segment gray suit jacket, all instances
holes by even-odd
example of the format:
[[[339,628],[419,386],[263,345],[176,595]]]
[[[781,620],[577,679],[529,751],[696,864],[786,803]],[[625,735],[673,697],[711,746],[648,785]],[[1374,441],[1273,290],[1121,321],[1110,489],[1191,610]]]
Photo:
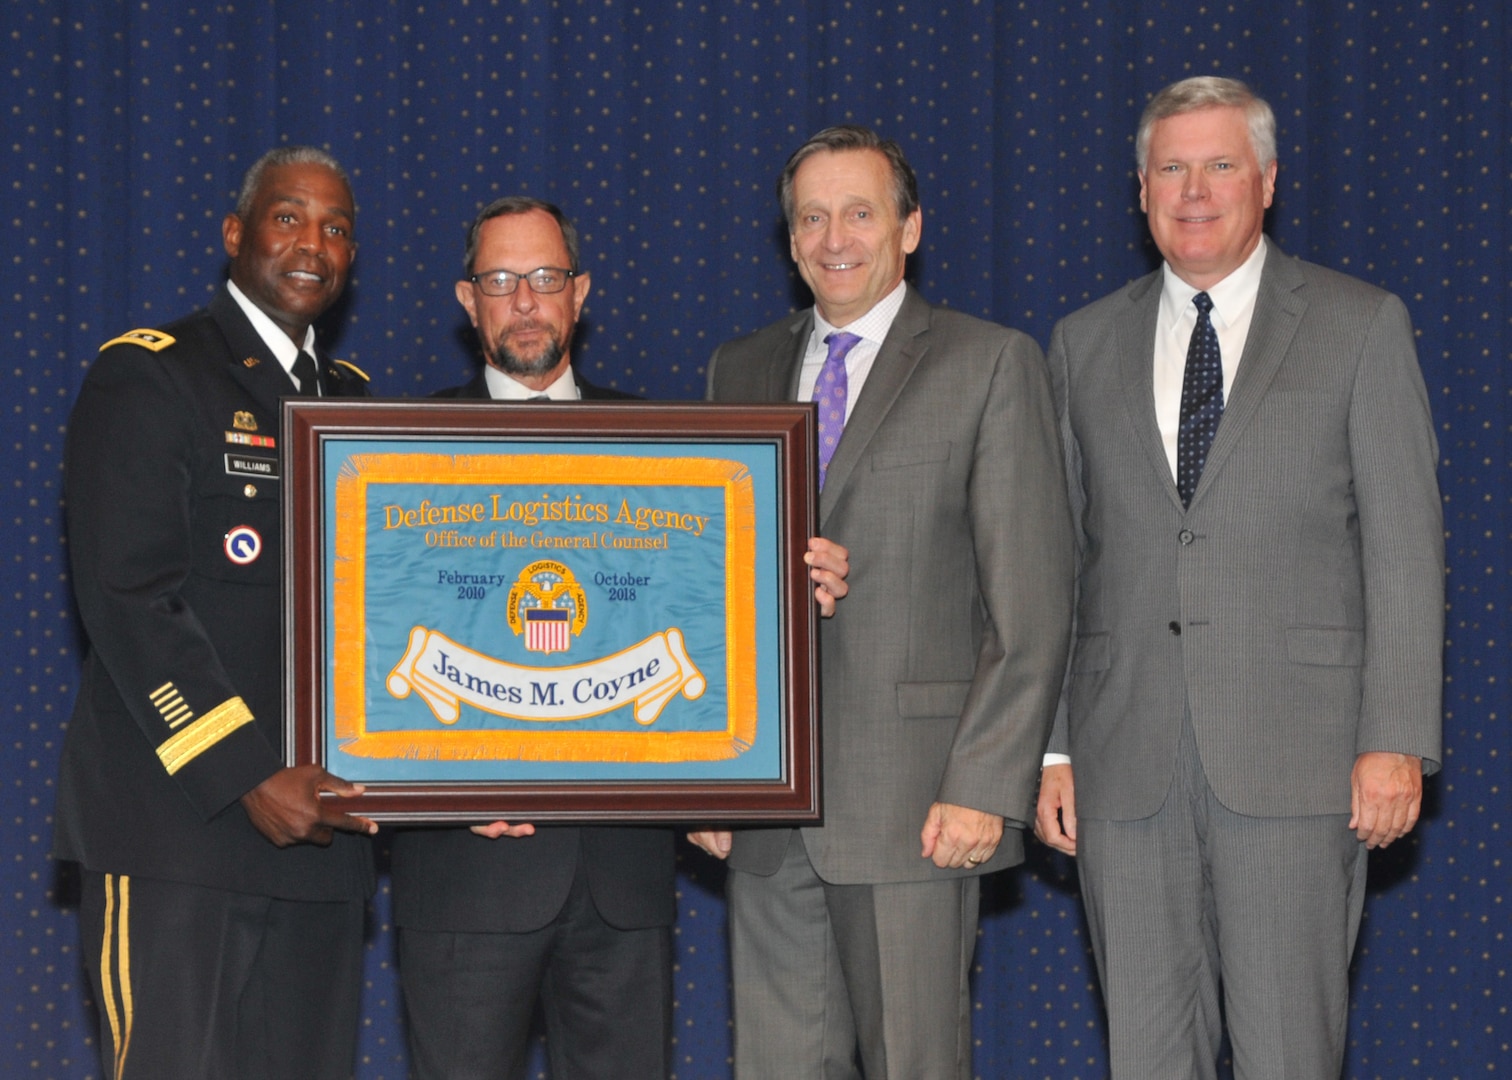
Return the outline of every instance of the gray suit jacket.
[[[1420,754],[1429,773],[1440,761],[1444,563],[1433,426],[1407,313],[1398,299],[1361,281],[1285,256],[1272,242],[1265,262],[1251,328],[1226,409],[1190,508],[1183,511],[1157,429],[1152,384],[1154,334],[1162,282],[1158,271],[1066,318],[1053,331],[1050,364],[1064,440],[1080,560],[1076,643],[1051,749],[1072,755],[1078,815],[1130,821],[1158,811],[1170,782],[1183,713],[1188,707],[1209,784],[1224,805],[1241,814],[1277,816],[1349,812],[1351,768],[1358,753],[1375,750]]]
[[[1029,821],[1035,796],[1038,767],[1059,691],[1068,645],[1071,596],[1071,539],[1050,394],[1039,347],[1021,333],[928,304],[910,289],[859,397],[830,466],[820,502],[820,533],[850,550],[850,593],[820,628],[824,826],[803,830],[809,858],[823,880],[841,884],[898,882],[985,872],[1022,861],[1022,834],[1010,829],[993,859],[976,870],[942,871],[920,856],[920,831],[930,804],[938,800]],[[805,311],[719,348],[709,363],[710,397],[720,401],[792,401],[813,316]],[[729,864],[741,870],[771,874],[782,860],[790,829],[737,831]]]

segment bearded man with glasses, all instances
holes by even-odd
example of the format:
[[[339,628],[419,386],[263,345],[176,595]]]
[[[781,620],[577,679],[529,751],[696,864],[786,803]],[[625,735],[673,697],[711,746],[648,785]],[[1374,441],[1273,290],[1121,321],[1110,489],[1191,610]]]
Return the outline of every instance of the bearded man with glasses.
[[[500,822],[474,828],[404,829],[395,838],[392,867],[401,977],[407,1009],[412,1075],[419,1079],[523,1076],[536,1002],[542,1004],[553,1076],[661,1078],[667,1077],[671,1015],[671,925],[675,916],[673,833],[666,828],[535,826]],[[485,363],[473,380],[435,396],[513,401],[629,400],[633,395],[596,387],[575,375],[570,362],[571,340],[590,286],[590,274],[579,270],[577,232],[558,207],[531,197],[507,197],[485,206],[469,230],[463,277],[455,291],[477,333]]]
[[[402,829],[392,849],[395,914],[400,930],[400,971],[407,1006],[412,1074],[416,1079],[511,1078],[523,1075],[535,1005],[541,1001],[552,1076],[612,1080],[662,1080],[669,1075],[675,858],[671,830],[656,827],[552,826],[496,822],[471,829]],[[438,397],[526,401],[627,400],[633,395],[594,386],[572,370],[570,347],[591,279],[580,267],[577,233],[559,207],[519,195],[497,200],[482,209],[469,232],[464,270],[455,292],[477,333],[486,363],[476,377]],[[844,592],[844,554],[816,539],[810,565],[824,614]]]

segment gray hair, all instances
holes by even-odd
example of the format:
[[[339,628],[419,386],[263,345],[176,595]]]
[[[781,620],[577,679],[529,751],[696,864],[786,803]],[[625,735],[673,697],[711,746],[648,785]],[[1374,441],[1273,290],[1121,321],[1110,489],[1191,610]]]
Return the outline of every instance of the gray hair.
[[[778,181],[778,195],[784,217],[791,230],[795,213],[793,189],[794,177],[800,165],[811,156],[821,152],[839,152],[857,150],[871,150],[882,154],[887,161],[892,175],[893,192],[899,218],[905,218],[919,208],[918,184],[915,172],[906,160],[902,148],[895,140],[882,138],[870,129],[856,125],[839,125],[824,129],[813,135],[789,157]]]
[[[304,145],[289,145],[267,151],[247,170],[243,178],[235,209],[236,216],[245,220],[250,213],[266,169],[292,165],[318,165],[333,171],[346,189],[349,198],[353,195],[351,182],[345,171],[331,154],[318,148]]]
[[[558,224],[569,256],[570,270],[579,271],[579,241],[577,232],[573,224],[559,207],[547,201],[523,195],[501,197],[488,204],[479,211],[468,232],[464,261],[464,274],[470,276],[475,272],[474,265],[482,226],[488,221],[498,217],[517,215],[539,210],[549,214]]]
[[[1142,174],[1146,171],[1149,148],[1153,128],[1156,123],[1169,117],[1213,107],[1236,107],[1243,110],[1248,126],[1252,146],[1262,171],[1276,160],[1276,121],[1271,107],[1240,81],[1216,76],[1201,76],[1185,79],[1169,85],[1154,96],[1143,111],[1136,136],[1135,152],[1138,171]]]

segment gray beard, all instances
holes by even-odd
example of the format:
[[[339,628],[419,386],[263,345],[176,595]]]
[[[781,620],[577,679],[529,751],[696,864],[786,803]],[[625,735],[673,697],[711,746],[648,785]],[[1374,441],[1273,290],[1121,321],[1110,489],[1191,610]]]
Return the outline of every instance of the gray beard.
[[[497,344],[488,351],[488,362],[506,374],[517,379],[539,377],[549,373],[557,367],[564,354],[560,343],[552,340],[535,359],[525,359],[503,344]]]

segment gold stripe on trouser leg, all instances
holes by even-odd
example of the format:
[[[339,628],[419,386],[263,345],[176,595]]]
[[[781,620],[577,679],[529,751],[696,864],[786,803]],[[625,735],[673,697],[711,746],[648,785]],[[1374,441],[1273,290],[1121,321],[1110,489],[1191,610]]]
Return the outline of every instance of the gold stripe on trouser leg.
[[[105,908],[101,964],[101,992],[114,1046],[114,1079],[123,1077],[131,1033],[133,1010],[130,981],[129,916],[129,876],[105,874]],[[120,998],[119,1011],[117,1005],[117,990]]]

